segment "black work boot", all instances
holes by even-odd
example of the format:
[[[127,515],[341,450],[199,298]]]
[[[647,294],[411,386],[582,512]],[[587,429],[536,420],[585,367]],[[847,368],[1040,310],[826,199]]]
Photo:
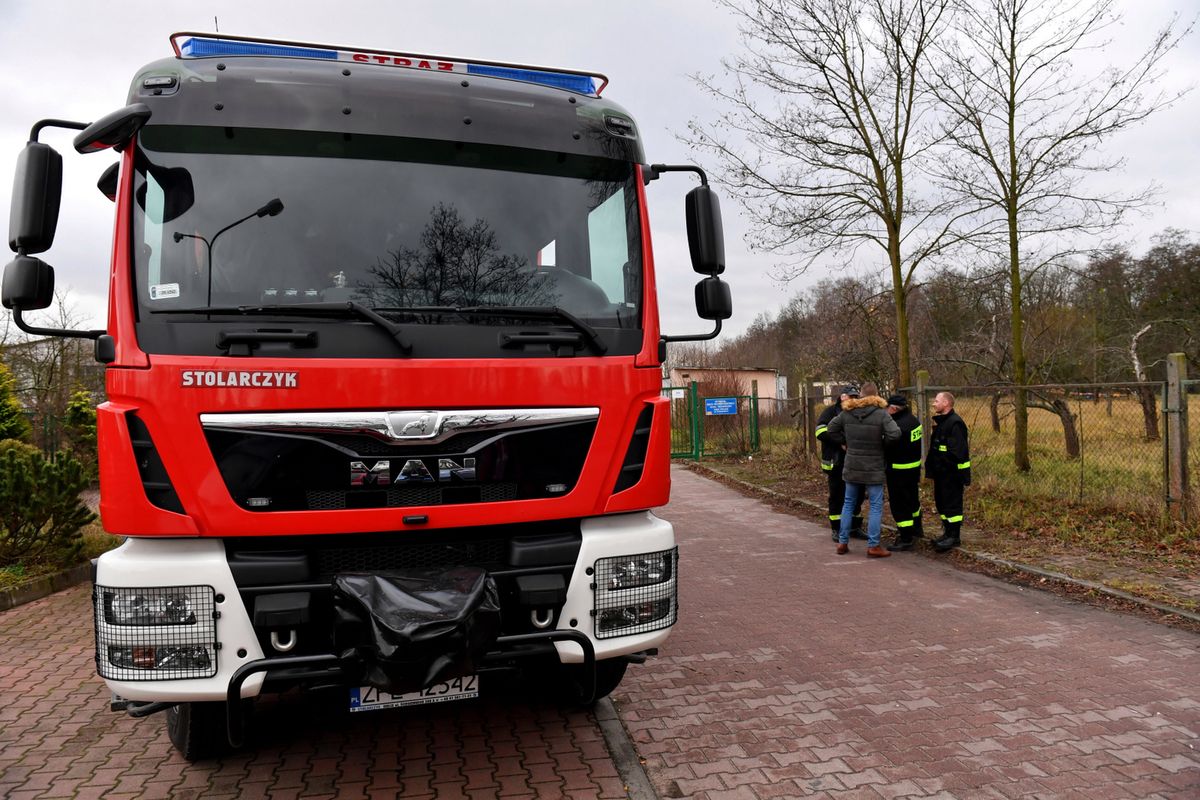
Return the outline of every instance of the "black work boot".
[[[914,524],[912,530],[912,535],[914,539],[924,538],[924,534],[922,520],[919,516],[914,519]]]
[[[887,550],[894,552],[904,552],[914,550],[915,544],[911,527],[901,529],[897,540],[892,544],[887,546]]]
[[[946,533],[942,538],[933,543],[933,547],[937,552],[942,553],[946,552],[961,545],[960,536],[960,531],[961,523],[945,523]]]

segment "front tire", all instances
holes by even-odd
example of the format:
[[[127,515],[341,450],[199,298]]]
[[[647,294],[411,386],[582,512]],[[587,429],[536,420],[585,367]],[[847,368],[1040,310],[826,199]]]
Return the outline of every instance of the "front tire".
[[[231,751],[227,733],[227,702],[192,702],[175,705],[165,712],[167,733],[172,743],[185,760],[191,762],[218,757]]]
[[[560,684],[562,697],[571,704],[590,705],[607,696],[618,687],[627,669],[628,661],[623,657],[596,661],[595,692],[589,703],[586,695],[589,685],[584,667],[580,665],[564,665],[560,667]]]

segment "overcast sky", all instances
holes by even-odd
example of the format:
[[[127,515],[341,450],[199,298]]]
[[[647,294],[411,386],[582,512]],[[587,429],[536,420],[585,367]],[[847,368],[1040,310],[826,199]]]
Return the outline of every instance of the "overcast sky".
[[[90,121],[123,105],[132,75],[144,64],[171,54],[168,35],[181,30],[212,31],[216,16],[221,32],[594,70],[611,78],[605,95],[626,107],[638,121],[647,157],[651,162],[693,162],[695,157],[675,137],[691,117],[710,118],[715,114],[688,76],[719,71],[721,58],[740,47],[731,15],[703,0],[609,0],[604,4],[554,0],[420,2],[363,0],[266,2],[243,0],[126,0],[110,5],[59,0],[0,0],[0,94],[5,112],[0,120],[0,218],[6,221],[13,165],[34,121],[50,117]],[[1194,228],[1200,212],[1200,92],[1193,92],[1175,107],[1114,142],[1113,150],[1129,159],[1125,174],[1108,176],[1115,184],[1156,182],[1162,186],[1161,205],[1116,234],[1140,250],[1163,227]],[[68,287],[88,325],[103,324],[112,229],[112,206],[94,187],[112,154],[81,156],[73,152],[67,131],[42,136],[64,154],[65,191],[56,244],[43,258],[56,267],[58,286]],[[665,333],[695,333],[711,326],[695,318],[692,287],[698,277],[689,268],[683,224],[683,195],[693,184],[683,176],[668,176],[647,188]],[[775,257],[748,252],[737,207],[725,196],[727,278],[732,287],[735,312],[725,331],[739,334],[759,312],[775,312],[790,294],[838,269],[822,264],[799,281],[783,287],[768,277]],[[1174,10],[1196,13],[1196,0],[1119,0],[1128,14],[1112,45],[1091,58],[1125,59],[1143,47]],[[1200,38],[1194,35],[1168,60],[1168,82],[1181,87],[1200,78]],[[866,252],[858,269],[883,268],[881,257]]]

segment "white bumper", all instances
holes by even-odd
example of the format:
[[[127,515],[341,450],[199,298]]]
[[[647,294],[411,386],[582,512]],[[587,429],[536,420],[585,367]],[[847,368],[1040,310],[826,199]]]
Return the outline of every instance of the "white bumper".
[[[225,700],[229,682],[235,670],[245,663],[262,658],[263,654],[226,560],[224,546],[220,540],[184,539],[144,539],[130,538],[120,547],[101,556],[98,562],[96,584],[103,587],[136,588],[202,585],[212,587],[216,595],[224,599],[214,607],[221,613],[216,626],[219,647],[216,654],[217,671],[212,677],[169,680],[104,680],[112,691],[127,700],[171,702]],[[133,639],[141,632],[149,642],[162,635],[162,628],[121,626],[120,634]],[[248,678],[242,688],[242,698],[259,695],[264,676],[260,673]]]
[[[582,544],[568,588],[567,598],[557,629],[581,631],[591,639],[598,660],[642,651],[660,646],[669,637],[670,627],[641,634],[598,639],[595,627],[597,620],[591,613],[595,606],[595,594],[592,587],[596,577],[589,573],[600,558],[670,550],[676,546],[672,525],[647,511],[627,514],[585,519],[581,522]],[[558,642],[554,644],[563,663],[580,663],[584,660],[582,648],[573,642]],[[670,596],[675,603],[678,576],[673,572],[669,581],[661,585],[662,593]],[[639,590],[628,590],[608,596],[611,602],[623,594],[633,599]],[[677,609],[671,608],[672,617]]]
[[[99,557],[96,582],[100,587],[137,588],[210,585],[218,597],[216,672],[212,677],[166,680],[120,680],[104,678],[110,689],[124,699],[140,701],[177,702],[224,700],[231,677],[240,666],[265,657],[227,563],[221,540],[185,539],[130,539],[122,546]],[[675,546],[673,527],[648,511],[587,519],[581,522],[582,543],[557,628],[582,632],[592,641],[598,661],[661,646],[670,633],[669,627],[645,633],[596,638],[594,568],[597,561],[609,557],[672,550]],[[583,648],[572,642],[556,642],[557,652],[562,663],[582,663]],[[259,695],[265,674],[256,672],[245,681],[240,695],[245,698]],[[123,637],[136,639],[140,632],[150,641],[163,632],[158,628],[121,627]],[[677,596],[677,575],[673,571],[669,581],[655,586],[659,594],[669,596],[673,605]],[[626,596],[635,603],[639,589],[606,594],[607,602],[618,602]],[[677,610],[672,606],[670,616],[674,618]],[[102,618],[96,624],[106,627]]]

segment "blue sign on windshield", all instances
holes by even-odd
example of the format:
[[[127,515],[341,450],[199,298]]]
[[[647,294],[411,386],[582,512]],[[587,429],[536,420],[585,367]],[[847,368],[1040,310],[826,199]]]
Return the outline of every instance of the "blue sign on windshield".
[[[719,398],[704,398],[705,415],[737,415],[737,397],[721,397]]]

